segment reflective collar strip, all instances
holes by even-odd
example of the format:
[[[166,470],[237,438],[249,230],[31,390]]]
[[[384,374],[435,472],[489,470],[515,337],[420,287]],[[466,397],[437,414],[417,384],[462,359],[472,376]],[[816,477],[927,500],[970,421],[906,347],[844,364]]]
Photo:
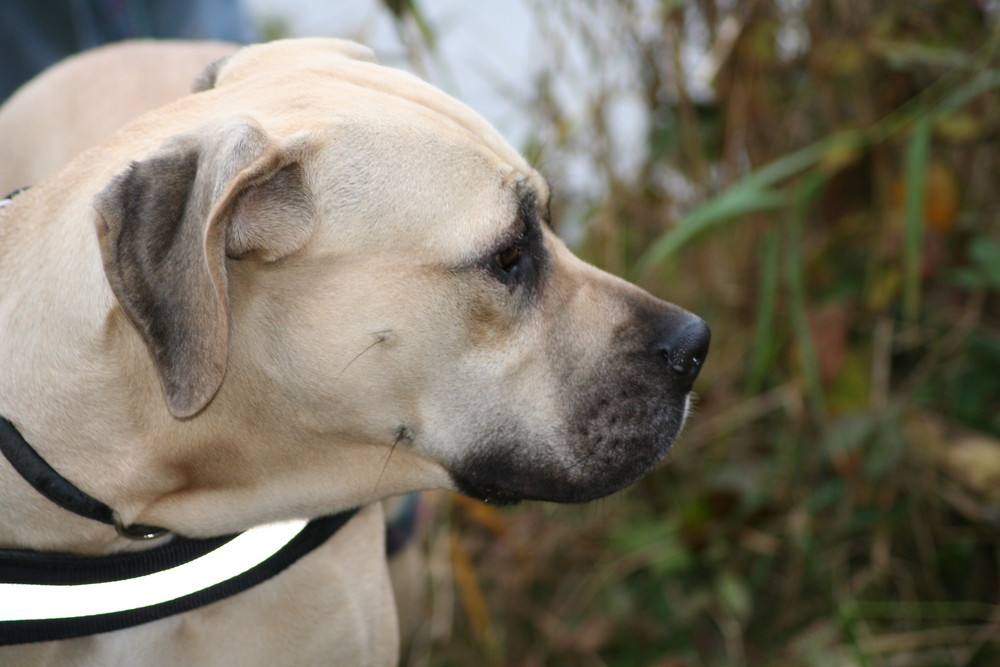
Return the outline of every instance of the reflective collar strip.
[[[0,573],[28,571],[28,579],[50,579],[42,583],[13,583],[8,575],[0,578],[0,645],[71,638],[125,628],[197,608],[247,589],[274,576],[323,543],[354,514],[354,510],[310,522],[296,521],[261,526],[222,541],[221,546],[215,546],[216,541],[204,541],[214,547],[194,558],[168,568],[150,571],[151,563],[172,558],[167,552],[199,544],[197,540],[181,540],[147,551],[93,558],[58,554],[39,554],[32,552],[0,551]],[[125,572],[114,580],[80,583],[57,582],[78,563],[86,570],[103,569],[103,563],[110,560],[124,565]],[[46,566],[45,560],[58,562],[56,575],[34,572]]]
[[[106,614],[136,609],[164,603],[205,589],[244,573],[276,553],[305,527],[305,520],[264,526],[247,531],[205,555],[173,568],[129,579],[80,585],[0,584],[0,621],[52,619]]]
[[[8,205],[15,196],[28,189],[29,186],[25,186],[17,189],[8,194],[2,199],[0,199],[0,208]]]

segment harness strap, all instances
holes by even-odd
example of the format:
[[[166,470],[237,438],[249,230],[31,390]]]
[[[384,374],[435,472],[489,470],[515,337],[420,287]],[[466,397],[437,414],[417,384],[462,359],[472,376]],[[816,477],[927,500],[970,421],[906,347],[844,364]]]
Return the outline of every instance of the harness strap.
[[[302,520],[260,526],[236,535],[196,540],[176,537],[152,549],[101,556],[0,549],[0,645],[67,639],[127,628],[192,610],[239,593],[275,576],[327,540],[359,511],[354,509],[309,522]],[[0,416],[0,450],[18,473],[45,497],[70,512],[114,526],[124,536],[141,539],[167,535],[165,530],[139,525],[122,526],[113,510],[60,475],[27,443],[11,422]]]
[[[196,540],[180,538],[150,550],[94,557],[0,549],[0,646],[72,638],[127,628],[188,611],[237,594],[273,577],[325,542],[358,511],[351,510],[312,521],[285,522],[258,527],[234,536]]]
[[[1,208],[9,204],[14,197],[28,189],[31,186],[24,186],[13,191],[9,193],[4,197],[0,201],[0,208]]]

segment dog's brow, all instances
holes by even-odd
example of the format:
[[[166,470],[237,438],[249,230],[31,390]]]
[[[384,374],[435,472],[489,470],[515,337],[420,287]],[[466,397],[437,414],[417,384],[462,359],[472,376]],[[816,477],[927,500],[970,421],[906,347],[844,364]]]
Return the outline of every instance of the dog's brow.
[[[539,197],[534,187],[525,180],[523,180],[517,183],[516,190],[518,201],[518,207],[517,211],[519,220],[528,228],[537,227],[539,224]],[[547,225],[549,224],[548,209],[548,203],[546,198],[542,212],[542,221]]]

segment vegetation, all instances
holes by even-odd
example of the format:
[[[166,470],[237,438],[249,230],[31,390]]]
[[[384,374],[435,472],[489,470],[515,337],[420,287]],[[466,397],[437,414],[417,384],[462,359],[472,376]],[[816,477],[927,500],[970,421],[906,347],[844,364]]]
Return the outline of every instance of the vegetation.
[[[706,317],[713,329],[713,350],[697,387],[700,406],[667,464],[631,490],[583,508],[531,504],[500,510],[458,498],[442,498],[429,543],[432,614],[413,645],[413,665],[1000,665],[1000,16],[998,3],[985,0],[624,0],[536,3],[531,7],[555,57],[527,104],[538,123],[528,153],[556,184],[555,218],[582,256]],[[623,118],[635,119],[640,140],[626,153],[614,138]],[[418,2],[389,3],[401,25],[421,16]],[[435,28],[421,18],[407,34],[429,37]],[[586,94],[585,109],[568,103]]]

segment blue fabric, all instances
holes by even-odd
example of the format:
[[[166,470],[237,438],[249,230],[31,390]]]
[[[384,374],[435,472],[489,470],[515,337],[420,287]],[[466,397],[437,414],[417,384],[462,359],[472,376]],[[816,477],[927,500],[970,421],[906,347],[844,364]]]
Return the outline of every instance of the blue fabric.
[[[4,0],[0,6],[0,100],[5,99],[22,84],[45,68],[75,53],[107,43],[132,38],[161,38],[216,39],[245,43],[255,41],[257,36],[249,18],[239,0],[47,0],[40,2],[33,0]]]

